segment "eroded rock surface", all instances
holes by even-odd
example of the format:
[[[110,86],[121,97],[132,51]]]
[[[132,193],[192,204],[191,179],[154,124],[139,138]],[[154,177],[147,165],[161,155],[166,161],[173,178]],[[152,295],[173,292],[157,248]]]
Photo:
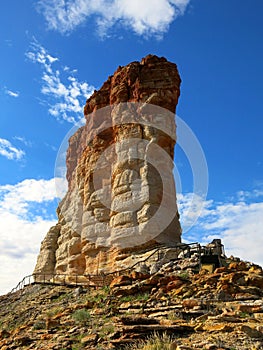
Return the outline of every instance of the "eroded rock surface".
[[[58,208],[58,224],[50,230],[42,244],[36,267],[34,273],[79,274],[91,274],[114,271],[124,267],[121,263],[128,255],[144,253],[150,247],[160,244],[172,244],[181,241],[181,234],[173,173],[173,163],[176,127],[174,116],[180,92],[180,79],[176,65],[156,56],[149,55],[140,62],[133,62],[124,67],[120,67],[87,101],[84,111],[86,122],[70,139],[67,154],[67,169],[68,191]]]

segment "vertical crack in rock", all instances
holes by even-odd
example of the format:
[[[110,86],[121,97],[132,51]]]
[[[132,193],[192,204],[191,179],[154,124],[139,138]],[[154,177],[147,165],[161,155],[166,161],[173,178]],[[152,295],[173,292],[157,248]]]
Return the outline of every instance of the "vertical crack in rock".
[[[175,64],[153,55],[148,55],[139,62],[133,62],[124,67],[120,67],[103,85],[99,91],[95,91],[87,101],[84,110],[86,122],[69,140],[66,163],[67,169],[68,192],[58,207],[58,224],[50,229],[42,243],[34,273],[79,274],[107,273],[123,268],[132,262],[129,257],[142,254],[151,248],[163,244],[170,245],[181,241],[181,230],[177,208],[175,186],[173,174],[173,163],[176,125],[174,115],[180,92],[180,78]]]

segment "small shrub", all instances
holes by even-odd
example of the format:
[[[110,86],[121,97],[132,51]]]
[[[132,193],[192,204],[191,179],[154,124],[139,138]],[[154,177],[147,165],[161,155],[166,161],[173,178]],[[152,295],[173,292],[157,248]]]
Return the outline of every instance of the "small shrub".
[[[145,293],[143,294],[139,294],[136,296],[136,300],[141,301],[147,301],[149,298],[149,293]]]
[[[134,300],[134,296],[130,295],[126,295],[128,296],[123,296],[120,298],[120,302],[130,302]]]
[[[99,290],[99,292],[93,294],[88,296],[88,300],[97,304],[97,307],[104,307],[104,305],[105,301],[108,296],[108,293],[106,287],[103,287],[103,288]]]
[[[102,290],[107,296],[110,292],[110,287],[108,286],[104,286],[103,288],[102,286]]]
[[[189,279],[189,274],[186,270],[186,272],[182,272],[178,275],[181,279],[185,280]]]
[[[82,344],[73,344],[72,346],[72,350],[83,350],[84,348]]]
[[[46,312],[47,317],[52,317],[64,311],[64,308],[60,307],[54,307],[50,309]]]
[[[174,340],[165,333],[162,335],[155,334],[146,340],[142,341],[135,345],[130,345],[125,349],[128,350],[170,350],[176,348],[176,345],[174,344]]]
[[[73,318],[75,322],[80,324],[85,325],[89,324],[91,317],[90,313],[85,309],[79,309],[81,310],[77,310],[72,314],[72,318]]]
[[[172,321],[177,320],[181,318],[182,318],[182,316],[180,312],[175,312],[173,311],[169,313],[168,316],[168,320]]]
[[[115,329],[115,328],[112,324],[110,325],[104,325],[101,329],[99,333],[99,336],[103,338],[110,334],[114,333]]]
[[[149,297],[149,294],[147,293],[143,293],[145,294],[140,294],[124,296],[120,298],[120,301],[123,302],[141,301],[147,301]]]
[[[33,326],[34,331],[35,330],[39,330],[47,328],[46,327],[46,323],[43,321],[38,320],[38,321],[35,322]]]
[[[71,296],[67,293],[63,293],[59,295],[55,300],[59,302],[59,301],[63,301],[65,299],[69,299],[70,297]]]

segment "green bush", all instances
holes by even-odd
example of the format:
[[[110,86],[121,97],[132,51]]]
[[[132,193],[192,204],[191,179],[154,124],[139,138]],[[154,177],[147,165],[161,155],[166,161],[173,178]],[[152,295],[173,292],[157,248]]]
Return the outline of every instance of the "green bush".
[[[73,318],[75,322],[80,324],[85,325],[89,324],[91,317],[90,313],[85,309],[79,309],[81,310],[77,310],[72,314],[72,318]]]
[[[147,301],[149,298],[149,293],[142,293],[144,294],[139,293],[138,294],[132,295],[122,296],[120,299],[121,302],[125,302],[140,301]]]
[[[164,333],[162,336],[155,334],[151,337],[144,341],[142,341],[135,345],[132,345],[128,346],[126,350],[172,350],[176,349],[176,345],[173,339],[166,334]]]
[[[185,271],[186,272],[182,272],[178,274],[179,277],[184,280],[188,280],[189,278],[189,272]]]
[[[47,328],[46,327],[46,323],[43,321],[39,320],[35,322],[33,326],[34,331],[35,330],[39,330]]]

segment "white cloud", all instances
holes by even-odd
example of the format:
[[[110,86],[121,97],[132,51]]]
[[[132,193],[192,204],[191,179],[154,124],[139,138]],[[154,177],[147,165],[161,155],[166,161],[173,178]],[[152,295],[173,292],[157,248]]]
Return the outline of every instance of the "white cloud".
[[[22,143],[26,146],[28,147],[32,147],[32,142],[26,139],[25,137],[21,136],[14,136],[13,139],[18,141]]]
[[[240,201],[240,192],[238,192],[235,198],[226,201],[221,204],[211,200],[203,202],[203,210],[197,224],[193,227],[191,231],[182,236],[187,242],[192,241],[197,241],[206,243],[217,237],[222,239],[228,255],[234,255],[246,260],[254,262],[263,266],[263,259],[262,255],[263,239],[262,231],[263,223],[263,203],[260,199],[260,192],[262,198],[262,192],[259,188],[251,191],[241,191],[246,194],[246,200]],[[190,207],[192,198],[190,194],[178,196],[178,205],[181,216],[182,227],[187,226],[192,214],[187,211]]]
[[[245,190],[240,191],[237,193],[238,197],[239,200],[241,201],[245,200],[250,199],[261,197],[263,196],[263,190],[258,188],[251,191],[243,191]]]
[[[5,139],[1,138],[0,139],[0,154],[10,160],[19,160],[23,158],[25,154],[26,153],[22,150],[13,146],[11,142]]]
[[[0,232],[1,241],[0,242],[0,248],[1,252],[0,255],[1,273],[0,271],[1,285],[0,294],[4,294],[12,290],[24,276],[32,274],[36,261],[41,241],[50,227],[54,225],[55,220],[43,220],[40,218],[32,222],[22,219],[11,213],[0,213],[1,223],[2,221]]]
[[[98,31],[101,35],[106,35],[108,29],[118,24],[126,28],[131,29],[138,35],[149,36],[160,36],[168,30],[169,26],[178,16],[183,15],[190,0],[132,0],[85,0],[39,0],[37,4],[38,11],[43,14],[47,22],[49,29],[55,30],[63,33],[69,33],[75,29],[80,25],[85,23],[90,16],[94,16],[96,20]]]
[[[57,120],[65,120],[71,123],[76,123],[82,118],[83,112],[83,106],[87,98],[91,95],[94,90],[94,87],[89,85],[85,82],[79,82],[76,77],[73,76],[77,71],[64,66],[58,67],[57,69],[53,68],[53,63],[58,63],[59,59],[50,55],[44,47],[42,46],[35,40],[31,45],[31,51],[27,52],[26,55],[32,62],[40,64],[42,69],[42,85],[41,90],[42,94],[49,98],[48,102],[49,106],[48,110],[50,115],[54,116]]]
[[[20,93],[19,95],[19,92],[15,92],[11,90],[6,89],[6,94],[7,94],[12,97],[16,97],[15,98],[19,97]]]
[[[0,230],[0,260],[1,268],[0,272],[1,286],[0,294],[10,291],[24,276],[32,273],[35,265],[41,242],[49,228],[55,223],[55,217],[47,212],[50,205],[53,212],[57,196],[56,189],[62,180],[58,179],[43,180],[27,179],[17,184],[0,186],[0,219],[1,223]]]
[[[47,201],[52,201],[56,196],[56,179],[48,180],[43,180],[27,179],[15,185],[6,185],[0,186],[0,198],[3,197],[0,208],[6,210],[19,216],[27,214],[30,202],[41,203]]]
[[[186,232],[192,228],[194,226],[200,215],[203,217],[209,212],[210,213],[208,208],[212,204],[212,200],[208,201],[208,200],[204,201],[201,196],[191,193],[187,193],[185,194],[177,194],[177,199],[179,210],[181,214],[181,220],[183,228],[183,231]]]

